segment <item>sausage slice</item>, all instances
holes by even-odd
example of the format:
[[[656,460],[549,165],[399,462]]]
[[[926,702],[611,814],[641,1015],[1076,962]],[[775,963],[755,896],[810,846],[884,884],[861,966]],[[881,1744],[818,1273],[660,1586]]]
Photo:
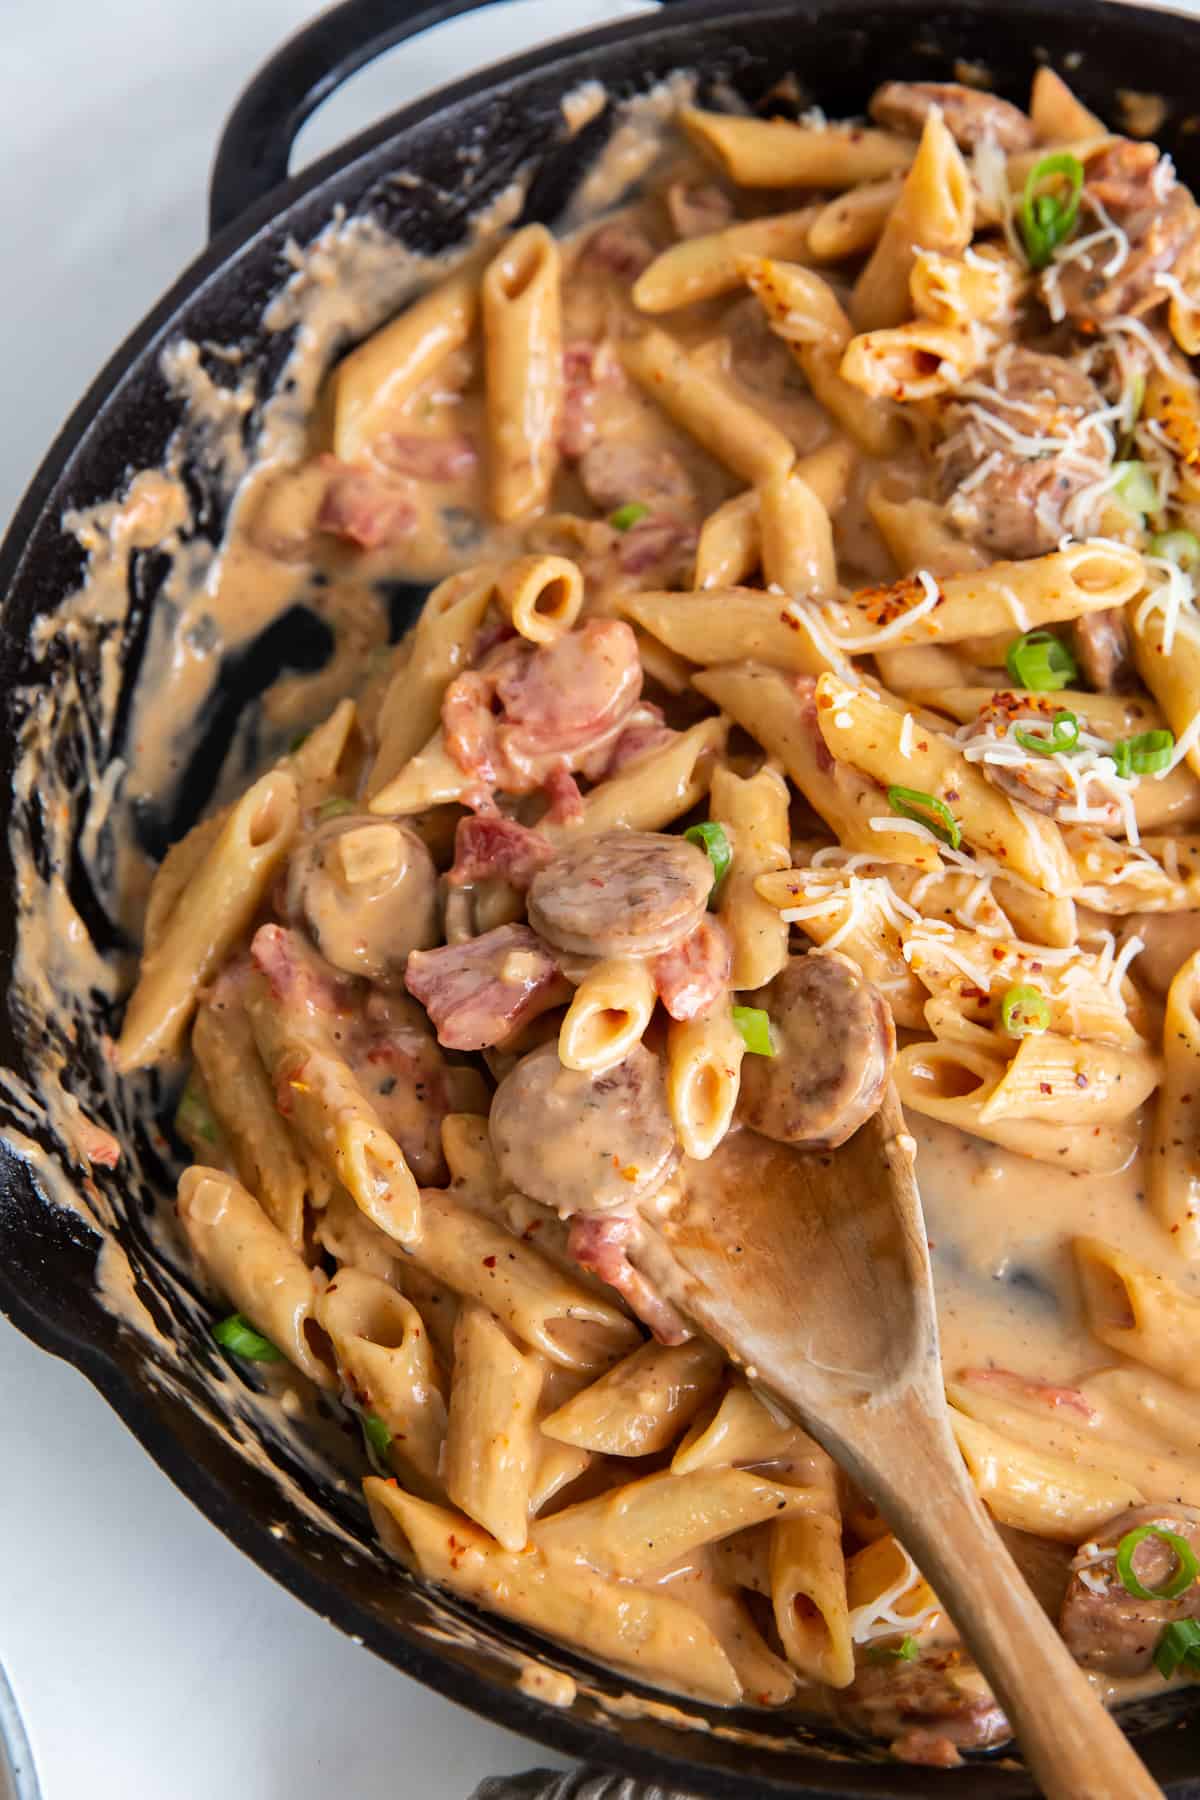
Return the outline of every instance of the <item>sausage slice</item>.
[[[713,879],[711,862],[701,850],[680,837],[621,830],[597,834],[569,848],[535,876],[529,890],[528,914],[531,925],[552,945],[575,954],[598,956],[660,955],[692,932],[704,916]]]
[[[849,961],[836,954],[808,954],[793,958],[768,986],[744,997],[747,1004],[767,1011],[776,1048],[774,1057],[751,1055],[743,1060],[738,1113],[743,1123],[777,1141],[831,1149],[846,1141],[878,1108],[895,1055],[895,1031],[890,1010],[878,992]]]
[[[990,138],[1002,151],[1011,152],[1032,148],[1036,140],[1032,122],[1019,108],[995,95],[955,83],[888,81],[875,90],[868,108],[873,121],[885,128],[919,138],[926,120],[935,107],[940,110],[947,128],[961,149],[971,150]]]
[[[858,1663],[853,1685],[833,1695],[835,1716],[843,1725],[889,1741],[893,1753],[901,1760],[939,1767],[955,1767],[960,1761],[959,1751],[989,1748],[1010,1738],[1008,1722],[975,1664],[961,1647],[934,1645],[923,1649],[917,1661],[876,1664],[864,1659]]]
[[[1187,1540],[1195,1552],[1200,1553],[1200,1509],[1174,1503],[1169,1506],[1148,1505],[1124,1511],[1077,1550],[1060,1617],[1060,1632],[1078,1663],[1114,1675],[1133,1675],[1147,1671],[1164,1628],[1174,1620],[1200,1618],[1200,1581],[1196,1581],[1174,1600],[1140,1599],[1127,1591],[1116,1570],[1115,1549],[1127,1532],[1144,1525],[1159,1526]],[[1177,1565],[1172,1551],[1160,1539],[1145,1538],[1134,1552],[1134,1573],[1145,1588],[1159,1587],[1169,1582]]]
[[[657,1057],[639,1044],[624,1061],[597,1075],[565,1069],[559,1061],[557,1044],[551,1041],[524,1057],[501,1083],[493,1099],[489,1122],[490,1139],[503,1177],[523,1194],[566,1215],[602,1211],[646,1197],[661,1185],[676,1161],[677,1145],[667,1105],[663,1072]]]

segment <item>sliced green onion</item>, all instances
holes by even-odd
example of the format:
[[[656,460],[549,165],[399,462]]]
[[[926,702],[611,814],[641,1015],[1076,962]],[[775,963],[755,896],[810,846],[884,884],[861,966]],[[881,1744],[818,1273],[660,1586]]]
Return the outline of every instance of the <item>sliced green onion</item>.
[[[920,1649],[917,1640],[911,1635],[906,1634],[897,1644],[877,1644],[870,1647],[867,1652],[868,1657],[872,1662],[911,1661],[919,1659]]]
[[[1148,545],[1149,553],[1174,563],[1184,570],[1189,570],[1200,563],[1200,539],[1190,530],[1178,528],[1150,537]]]
[[[1047,1031],[1051,1021],[1050,1007],[1044,995],[1032,985],[1017,984],[1006,990],[1001,1003],[1001,1017],[1004,1028],[1008,1034],[1018,1038]]]
[[[649,515],[650,508],[640,501],[632,501],[622,505],[610,515],[609,522],[615,529],[625,532]]]
[[[1174,1675],[1182,1663],[1194,1670],[1200,1669],[1200,1621],[1188,1619],[1171,1622],[1164,1630],[1154,1651],[1154,1663],[1165,1680]]]
[[[374,1413],[369,1412],[361,1415],[361,1423],[364,1437],[369,1449],[382,1459],[387,1458],[393,1436],[383,1419]]]
[[[1200,1564],[1189,1542],[1182,1536],[1164,1527],[1148,1524],[1131,1530],[1122,1537],[1116,1549],[1116,1569],[1123,1586],[1132,1596],[1145,1600],[1175,1600],[1190,1588],[1200,1572]],[[1135,1551],[1144,1540],[1152,1537],[1158,1539],[1171,1550],[1177,1561],[1176,1571],[1160,1588],[1150,1588],[1141,1583],[1134,1569],[1133,1558]]]
[[[683,834],[686,841],[693,843],[707,854],[713,869],[713,890],[718,886],[729,869],[732,859],[732,850],[725,830],[719,823],[708,821],[688,828]]]
[[[199,1137],[210,1143],[216,1143],[219,1135],[216,1122],[205,1099],[190,1079],[180,1099],[176,1114],[176,1125],[182,1136],[191,1140]]]
[[[734,1023],[741,1035],[747,1051],[752,1054],[773,1057],[777,1052],[772,1038],[769,1016],[764,1009],[734,1005],[731,1010]]]
[[[281,1351],[265,1337],[258,1333],[244,1316],[235,1312],[213,1327],[212,1334],[217,1343],[230,1354],[246,1360],[272,1362],[283,1360]]]
[[[1048,265],[1056,247],[1068,237],[1078,218],[1084,171],[1081,161],[1067,151],[1044,156],[1030,171],[1025,184],[1019,212],[1021,230],[1031,267],[1042,269]],[[1066,192],[1038,192],[1042,185],[1058,176],[1066,183]]]
[[[1048,630],[1040,629],[1025,633],[1010,645],[1005,658],[1008,674],[1018,686],[1033,691],[1055,691],[1071,685],[1079,673],[1076,662],[1062,641]]]
[[[885,790],[890,809],[899,816],[915,820],[924,825],[937,837],[954,849],[958,849],[962,841],[961,829],[948,806],[937,797],[921,790],[892,785]]]
[[[1080,721],[1077,715],[1067,710],[1060,710],[1053,715],[1050,737],[1022,729],[1015,729],[1013,734],[1016,740],[1023,748],[1041,755],[1070,754],[1079,751]]]
[[[1161,504],[1156,482],[1149,468],[1142,461],[1133,460],[1114,463],[1114,471],[1121,471],[1114,485],[1115,494],[1133,511],[1143,515],[1158,511]]]
[[[318,806],[316,815],[319,821],[323,821],[355,812],[355,807],[351,801],[341,796],[334,796],[325,800]]]
[[[1175,744],[1174,734],[1169,729],[1157,729],[1115,742],[1110,752],[1118,775],[1128,779],[1131,775],[1156,774],[1169,766]]]

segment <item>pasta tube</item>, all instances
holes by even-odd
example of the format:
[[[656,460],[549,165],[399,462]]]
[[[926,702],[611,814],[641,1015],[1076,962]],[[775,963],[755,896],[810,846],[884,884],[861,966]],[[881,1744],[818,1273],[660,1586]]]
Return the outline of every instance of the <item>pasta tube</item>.
[[[1073,1247],[1089,1328],[1099,1341],[1191,1389],[1200,1388],[1200,1359],[1195,1348],[1200,1340],[1200,1302],[1163,1275],[1096,1237],[1076,1237]]]
[[[543,225],[528,225],[510,240],[488,266],[482,281],[482,309],[485,345],[490,497],[494,513],[501,522],[521,519],[546,504],[558,464],[557,428],[562,399],[560,252],[554,239]]]
[[[114,1067],[122,1074],[178,1055],[201,988],[244,936],[291,845],[300,822],[295,778],[283,770],[272,770],[255,782],[229,811],[203,859],[162,924],[160,939],[145,955],[113,1054]]]
[[[628,372],[669,415],[742,480],[755,485],[789,469],[795,458],[794,447],[782,431],[746,402],[737,398],[662,330],[650,329],[624,344],[621,357]]]
[[[1200,952],[1196,952],[1182,964],[1169,987],[1163,1029],[1164,1077],[1157,1101],[1147,1174],[1147,1189],[1151,1205],[1178,1252],[1193,1261],[1200,1256]]]
[[[443,1465],[446,1492],[451,1500],[509,1551],[523,1551],[527,1542],[532,1490],[538,1461],[537,1408],[544,1368],[538,1355],[517,1349],[489,1309],[473,1302],[461,1307],[455,1329],[455,1357]]]
[[[391,425],[407,399],[442,360],[468,340],[478,311],[479,273],[473,258],[344,358],[330,376],[333,451],[344,462],[360,461],[376,438]]]
[[[917,252],[925,248],[955,255],[967,248],[973,235],[975,210],[972,186],[965,162],[938,109],[933,109],[927,117],[915,159],[871,256],[855,284],[852,308],[855,320],[866,332],[900,324],[910,312],[909,283]]]
[[[777,768],[768,763],[747,779],[724,767],[715,771],[710,792],[710,817],[725,829],[733,858],[719,891],[717,911],[732,950],[730,985],[736,990],[763,987],[781,970],[788,956],[788,926],[780,920],[777,909],[756,890],[757,879],[771,872],[788,868],[789,800],[787,785]]]
[[[205,1167],[189,1167],[180,1178],[177,1203],[180,1222],[196,1260],[217,1289],[304,1374],[321,1387],[331,1390],[337,1386],[333,1368],[317,1330],[316,1305],[322,1278],[307,1267],[248,1191],[231,1177]]]
[[[665,1346],[653,1341],[641,1346],[543,1420],[541,1430],[548,1437],[597,1453],[633,1457],[653,1454],[667,1448],[718,1389],[724,1372],[722,1355],[707,1341],[696,1337],[678,1346]]]
[[[1053,895],[1068,892],[1076,885],[1075,871],[1060,831],[1053,821],[1007,798],[970,764],[950,738],[922,727],[912,733],[912,744],[903,746],[903,717],[864,688],[851,688],[829,673],[818,681],[816,699],[818,724],[829,751],[884,786],[902,777],[903,787],[932,796],[948,809],[968,844],[999,862],[1006,871]]]
[[[559,1058],[565,1068],[599,1073],[623,1061],[641,1040],[653,1014],[657,997],[652,976],[644,959],[616,958],[603,960],[589,970],[579,984],[559,1031]]]
[[[694,1160],[705,1160],[711,1156],[731,1127],[740,1085],[740,1070],[746,1047],[728,1006],[719,1002],[707,1016],[684,1022],[672,1020],[668,1026],[666,1092],[668,1106],[677,1136],[685,1154]]]
[[[682,1671],[693,1693],[718,1705],[733,1705],[742,1697],[742,1686],[717,1638],[697,1613],[664,1591],[640,1589],[609,1580],[563,1556],[547,1556],[534,1547],[516,1555],[504,1550],[459,1514],[430,1505],[377,1478],[368,1478],[363,1485],[373,1525],[387,1551],[428,1579],[438,1581],[469,1600],[628,1672],[634,1679],[679,1689]]]
[[[316,1304],[316,1318],[333,1345],[342,1383],[362,1409],[381,1420],[391,1438],[387,1457],[408,1482],[430,1498],[440,1498],[444,1492],[439,1463],[447,1428],[447,1412],[428,1334],[416,1308],[387,1281],[355,1268],[344,1268],[335,1275]]]
[[[642,1478],[595,1498],[564,1509],[536,1525],[532,1539],[542,1551],[568,1551],[604,1574],[623,1579],[644,1579],[712,1541],[767,1518],[789,1517],[812,1508],[820,1499],[811,1487],[790,1487],[750,1472],[726,1468],[701,1470],[685,1475],[665,1471]]]
[[[913,159],[914,147],[908,139],[878,130],[827,125],[806,126],[783,120],[762,120],[729,113],[712,113],[689,107],[681,110],[678,120],[693,142],[716,158],[731,179],[740,185],[774,187],[808,186],[832,189],[850,188],[904,170]]]

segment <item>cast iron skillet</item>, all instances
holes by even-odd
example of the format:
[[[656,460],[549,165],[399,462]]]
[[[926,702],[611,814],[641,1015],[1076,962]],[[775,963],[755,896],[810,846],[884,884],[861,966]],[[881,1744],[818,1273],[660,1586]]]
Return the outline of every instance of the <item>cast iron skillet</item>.
[[[159,352],[175,335],[233,343],[274,372],[285,346],[260,329],[262,307],[281,282],[285,239],[310,240],[341,204],[352,214],[368,211],[418,249],[438,250],[459,240],[465,217],[531,161],[536,171],[526,215],[552,220],[609,126],[602,117],[571,145],[562,141],[559,96],[582,79],[600,76],[616,96],[634,94],[680,66],[698,70],[706,88],[718,75],[755,104],[787,69],[831,117],[856,112],[882,76],[947,78],[960,58],[988,65],[1001,92],[1023,101],[1039,59],[1061,68],[1089,105],[1111,119],[1116,88],[1162,91],[1170,107],[1160,137],[1191,185],[1200,185],[1200,136],[1194,135],[1192,88],[1200,57],[1200,21],[1088,0],[960,0],[955,6],[908,0],[877,6],[858,0],[684,0],[660,14],[598,30],[486,71],[406,109],[293,180],[286,179],[290,147],[301,122],[342,80],[382,50],[441,20],[471,10],[477,0],[345,0],[288,43],[251,83],[230,120],[216,157],[211,192],[212,243],[113,359],[71,416],[29,490],[0,551],[0,689],[6,710],[0,750],[4,837],[11,811],[15,685],[56,680],[58,664],[35,664],[26,644],[32,618],[53,609],[80,576],[80,551],[58,524],[64,510],[112,495],[130,470],[156,463],[179,416],[158,369]],[[429,1595],[380,1557],[354,1494],[312,1475],[267,1435],[266,1457],[292,1474],[320,1511],[287,1507],[268,1468],[249,1464],[179,1390],[156,1383],[153,1352],[100,1308],[92,1286],[96,1236],[39,1194],[26,1165],[0,1146],[0,1306],[23,1332],[91,1378],[168,1475],[223,1532],[296,1595],[413,1676],[503,1724],[569,1753],[711,1795],[912,1796],[951,1792],[983,1800],[1033,1791],[1014,1762],[981,1761],[956,1776],[898,1766],[828,1730],[807,1731],[767,1714],[745,1715],[757,1744],[604,1711],[596,1696],[628,1694],[629,1683],[555,1651],[551,1660],[584,1676],[592,1692],[561,1713],[518,1690],[510,1651],[539,1647],[525,1632]],[[186,1346],[185,1364],[208,1367],[214,1354],[199,1312],[175,1308],[144,1218],[154,1197],[104,1174],[144,1303]],[[1130,1724],[1152,1769],[1174,1794],[1199,1800],[1200,1716],[1188,1705],[1146,1709]],[[278,634],[230,674],[226,707],[207,746],[209,765],[235,715],[266,683],[280,658],[319,655],[300,628],[283,645]],[[206,797],[205,769],[194,768],[164,818],[146,821],[147,841],[159,846],[185,828]],[[71,1082],[90,1113],[106,1122],[96,1083],[101,1015],[73,1058]],[[72,896],[103,944],[113,936],[79,866],[68,871]],[[0,1018],[0,1061],[20,1070],[24,1061],[21,1019]],[[125,651],[132,665],[155,576],[146,565]],[[11,968],[13,916],[0,906],[0,968]],[[6,843],[0,846],[0,894],[14,891]],[[427,178],[417,187],[388,182],[399,167]],[[480,146],[467,191],[461,148]],[[203,471],[190,473],[202,501]]]

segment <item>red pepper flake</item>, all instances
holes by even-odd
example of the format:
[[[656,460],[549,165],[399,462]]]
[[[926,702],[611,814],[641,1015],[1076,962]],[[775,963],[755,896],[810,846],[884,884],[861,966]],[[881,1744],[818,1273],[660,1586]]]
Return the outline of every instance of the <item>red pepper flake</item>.
[[[1052,1085],[1048,1082],[1043,1081],[1039,1083],[1039,1088],[1042,1093],[1047,1094],[1052,1094]]]
[[[497,1259],[495,1255],[488,1255],[483,1260],[483,1267],[491,1269],[496,1266]]]

